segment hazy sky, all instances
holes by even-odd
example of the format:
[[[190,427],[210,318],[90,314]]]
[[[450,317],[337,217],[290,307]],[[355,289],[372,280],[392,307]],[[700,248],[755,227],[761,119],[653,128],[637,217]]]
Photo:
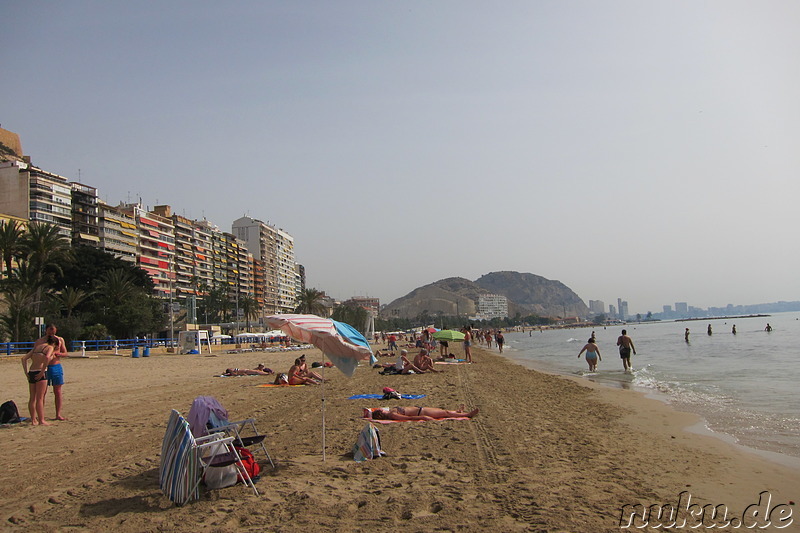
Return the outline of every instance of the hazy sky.
[[[293,234],[297,261],[306,266],[308,284],[339,298],[367,294],[387,303],[419,286],[454,275],[474,280],[491,271],[514,270],[560,280],[586,301],[628,299],[631,313],[659,310],[680,300],[701,307],[800,299],[798,219],[800,152],[800,3],[794,1],[641,1],[231,2],[38,2],[0,0],[3,27],[0,31],[0,125],[21,135],[24,152],[42,169],[94,186],[109,204],[141,197],[145,205],[170,204],[179,215],[208,219],[229,232],[232,220],[247,213]]]

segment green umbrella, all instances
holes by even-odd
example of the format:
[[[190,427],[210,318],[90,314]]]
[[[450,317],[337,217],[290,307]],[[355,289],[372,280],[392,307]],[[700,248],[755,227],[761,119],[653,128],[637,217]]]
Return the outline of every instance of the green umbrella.
[[[452,330],[440,330],[432,334],[433,338],[440,341],[464,341],[464,334],[458,331]]]

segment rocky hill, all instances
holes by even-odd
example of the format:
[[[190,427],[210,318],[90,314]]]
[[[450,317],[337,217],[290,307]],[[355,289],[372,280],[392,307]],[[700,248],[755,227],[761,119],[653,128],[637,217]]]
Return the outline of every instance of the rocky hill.
[[[559,281],[550,280],[533,274],[506,271],[487,274],[475,281],[457,277],[444,279],[416,289],[405,296],[393,301],[382,310],[382,316],[387,317],[413,318],[423,313],[433,316],[440,314],[449,316],[460,315],[472,316],[476,314],[479,294],[498,294],[506,296],[509,301],[509,313],[512,317],[518,312],[523,316],[534,314],[540,316],[586,316],[590,313],[584,302],[568,287]]]

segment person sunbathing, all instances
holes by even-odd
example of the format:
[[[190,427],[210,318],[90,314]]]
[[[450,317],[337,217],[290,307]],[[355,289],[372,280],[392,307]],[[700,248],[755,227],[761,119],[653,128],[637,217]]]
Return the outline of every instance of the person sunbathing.
[[[464,411],[463,405],[456,411],[430,407],[401,407],[383,408],[372,412],[372,418],[379,420],[397,420],[401,421],[418,420],[432,420],[450,418],[472,418],[480,412],[477,408],[469,412]]]
[[[422,371],[441,372],[435,369],[434,364],[432,358],[428,354],[428,349],[422,349],[415,357],[413,364]]]
[[[313,378],[304,376],[301,369],[301,359],[296,359],[294,365],[289,369],[288,374],[288,383],[291,385],[315,385],[320,383]]]
[[[264,368],[263,365],[258,365],[262,368],[251,369],[227,368],[223,375],[228,376],[235,376],[258,375],[271,375],[273,372],[269,369]]]
[[[303,353],[297,360],[300,364],[300,375],[307,378],[310,378],[316,381],[320,382],[324,380],[322,376],[319,373],[309,370],[306,361],[306,357]]]

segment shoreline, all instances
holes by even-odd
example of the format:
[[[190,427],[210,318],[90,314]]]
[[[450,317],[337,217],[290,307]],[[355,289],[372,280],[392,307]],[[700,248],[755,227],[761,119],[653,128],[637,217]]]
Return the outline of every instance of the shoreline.
[[[582,386],[592,388],[597,387],[608,390],[629,390],[644,397],[658,402],[673,412],[693,416],[696,420],[690,421],[681,429],[686,432],[717,439],[735,449],[752,454],[779,465],[794,469],[800,472],[800,457],[784,453],[759,448],[740,443],[735,436],[727,432],[713,429],[709,420],[699,413],[681,409],[671,403],[668,395],[660,391],[649,389],[634,385],[627,387],[611,382],[603,382],[587,378],[580,377],[563,371],[549,368],[534,361],[512,358],[508,357],[509,361],[529,369],[551,375],[568,379]]]
[[[690,423],[686,430],[691,432],[716,438],[736,448],[762,457],[779,464],[800,470],[800,455],[796,455],[743,443],[738,438],[733,431],[714,427],[714,422],[710,420],[702,413],[676,405],[670,395],[660,390],[644,387],[632,383],[604,380],[600,380],[590,376],[580,376],[561,368],[550,366],[546,363],[533,359],[511,356],[517,349],[507,346],[506,351],[503,355],[512,362],[533,370],[569,379],[586,386],[592,386],[596,385],[611,390],[631,390],[640,394],[647,398],[656,400],[675,412],[690,414],[697,418],[696,422]]]
[[[800,472],[737,449],[718,439],[685,431],[693,417],[634,391],[610,388],[529,369],[505,356],[474,347],[475,365],[446,365],[444,373],[385,377],[362,366],[350,380],[336,370],[328,370],[325,388],[327,461],[321,462],[321,387],[259,388],[254,385],[272,380],[259,377],[215,378],[227,366],[250,368],[261,362],[281,373],[298,353],[307,353],[310,362],[321,358],[319,351],[167,356],[156,354],[142,360],[123,356],[65,359],[65,414],[71,420],[41,429],[26,425],[4,429],[5,445],[0,454],[7,467],[0,475],[1,515],[11,529],[42,531],[69,527],[130,533],[148,530],[394,531],[398,530],[509,530],[619,531],[619,510],[626,504],[648,505],[677,500],[680,492],[690,490],[694,501],[726,505],[737,514],[758,500],[759,491],[769,490],[775,503],[797,500]],[[263,468],[257,497],[240,485],[215,491],[201,490],[201,499],[178,509],[158,491],[158,454],[169,408],[186,414],[193,398],[200,394],[217,397],[236,419],[254,416],[278,469]],[[482,409],[474,420],[391,424],[379,427],[385,458],[355,464],[349,453],[364,422],[358,416],[363,407],[398,404],[453,408],[461,404]],[[0,386],[24,411],[28,392],[17,358],[0,360]],[[346,399],[353,394],[378,393],[384,385],[408,394],[426,394],[424,399],[397,403]],[[47,466],[31,468],[29,449]],[[47,416],[52,417],[52,393],[47,394]]]

